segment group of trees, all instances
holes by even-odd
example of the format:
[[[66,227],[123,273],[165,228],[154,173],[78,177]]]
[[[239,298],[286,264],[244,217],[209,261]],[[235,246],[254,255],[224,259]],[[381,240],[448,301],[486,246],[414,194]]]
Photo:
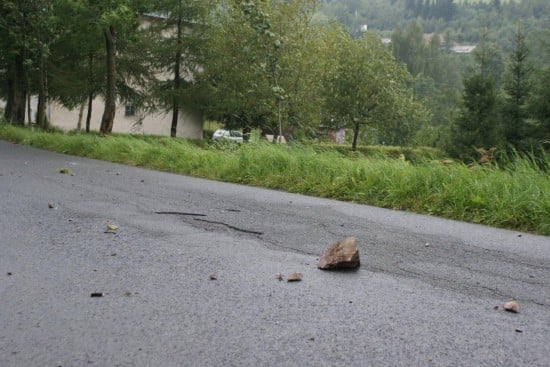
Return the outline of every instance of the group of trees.
[[[458,157],[475,156],[474,147],[506,146],[527,152],[541,145],[548,149],[550,140],[548,122],[548,70],[550,63],[550,49],[547,24],[550,13],[550,2],[538,0],[504,1],[369,0],[351,0],[337,1],[326,0],[322,9],[326,15],[336,17],[347,26],[351,33],[360,34],[358,25],[368,23],[368,29],[376,28],[376,32],[382,36],[391,36],[390,48],[396,60],[406,66],[412,77],[410,83],[416,96],[429,111],[429,122],[420,126],[413,139],[416,144],[437,146]],[[454,54],[451,47],[460,42],[467,42],[477,46],[473,54]]]
[[[38,95],[37,115],[35,120],[40,127],[45,128],[48,124],[45,113],[45,107],[47,99],[56,99],[69,108],[82,105],[89,101],[87,128],[91,111],[91,102],[96,95],[102,94],[105,101],[101,129],[104,133],[112,130],[116,99],[139,100],[140,90],[133,87],[144,75],[141,62],[134,62],[140,54],[139,35],[139,12],[146,9],[145,1],[135,0],[114,1],[110,0],[77,0],[73,1],[51,0],[6,0],[0,4],[0,29],[3,35],[0,39],[0,75],[2,96],[6,101],[5,116],[8,121],[23,125],[26,114],[31,121],[29,99],[31,95]]]
[[[528,43],[528,35],[521,26],[517,26],[511,54],[505,56],[498,45],[490,41],[486,31],[472,55],[456,55],[451,52],[447,35],[430,34],[431,39],[427,40],[418,22],[411,22],[406,29],[396,28],[392,35],[391,49],[396,60],[405,65],[413,77],[412,84],[417,97],[421,100],[431,113],[429,122],[420,128],[415,137],[417,144],[438,146],[455,156],[464,158],[475,154],[475,147],[488,149],[493,146],[510,147],[522,151],[531,151],[540,145],[548,149],[550,135],[547,104],[544,99],[550,92],[547,76],[549,65],[539,66],[532,57]]]
[[[44,110],[45,101],[52,99],[70,108],[88,108],[86,126],[88,131],[92,102],[97,95],[104,99],[101,131],[106,134],[112,130],[116,103],[122,100],[141,110],[161,110],[172,114],[172,136],[176,133],[178,115],[182,108],[199,109],[205,116],[239,128],[259,127],[265,131],[298,137],[314,132],[322,122],[325,126],[353,128],[355,146],[360,134],[367,130],[381,142],[406,144],[426,114],[415,99],[409,84],[410,76],[405,68],[398,66],[376,35],[370,34],[361,39],[354,39],[337,24],[314,22],[318,4],[316,0],[279,1],[257,0],[202,1],[198,0],[71,0],[6,0],[0,6],[0,28],[7,36],[0,39],[0,69],[1,95],[6,101],[5,118],[13,123],[23,124],[29,95],[38,95],[38,113],[35,119],[42,128],[47,126]]]
[[[426,25],[422,19],[392,29],[390,46],[382,45],[379,33],[356,33],[322,17],[320,11],[336,9],[331,1],[205,0],[5,0],[0,5],[0,30],[5,36],[0,39],[0,97],[6,101],[5,118],[12,123],[23,124],[26,116],[46,128],[45,101],[54,100],[69,108],[80,109],[79,129],[87,105],[86,128],[89,132],[92,103],[98,95],[104,100],[101,131],[106,134],[112,130],[116,103],[124,102],[143,111],[163,111],[172,115],[171,135],[175,136],[181,109],[200,110],[206,118],[222,121],[230,128],[247,129],[257,127],[268,133],[297,137],[312,136],[320,126],[351,129],[353,149],[359,143],[438,145],[456,156],[464,157],[472,153],[474,147],[509,145],[526,151],[536,144],[546,144],[550,140],[548,44],[542,44],[533,52],[531,39],[537,32],[516,29],[508,52],[491,38],[492,32],[483,32],[474,55],[456,55],[450,51],[457,33],[450,29],[426,37]],[[393,0],[384,4],[403,10],[404,17],[415,7],[428,4],[436,9],[454,5],[453,1],[415,1]],[[353,17],[360,18],[364,2],[381,5],[373,9],[385,9],[379,0],[341,1]],[[30,116],[29,95],[39,96],[36,116]],[[483,6],[505,12],[509,5],[494,2]],[[465,9],[457,5],[453,23]]]
[[[406,0],[405,5],[406,9],[415,17],[422,17],[426,19],[432,18],[448,20],[452,19],[454,15],[456,10],[456,6],[453,0]]]
[[[452,129],[450,151],[458,156],[469,155],[472,146],[488,148],[494,146],[511,147],[520,151],[536,151],[539,147],[550,148],[550,111],[547,98],[550,93],[549,75],[550,65],[538,69],[529,56],[530,52],[526,42],[526,33],[519,27],[515,36],[513,51],[506,60],[503,74],[494,73],[494,62],[499,60],[500,55],[493,46],[482,40],[474,55],[476,63],[464,80],[464,88],[460,111]]]

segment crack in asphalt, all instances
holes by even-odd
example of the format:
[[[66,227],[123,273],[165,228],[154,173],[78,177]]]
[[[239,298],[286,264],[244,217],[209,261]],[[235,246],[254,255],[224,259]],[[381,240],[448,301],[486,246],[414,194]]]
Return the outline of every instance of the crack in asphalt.
[[[190,216],[201,217],[205,217],[208,215],[200,213],[185,212],[167,211],[157,211],[159,212],[155,212],[155,214],[166,215],[173,215]]]
[[[226,223],[224,222],[210,220],[204,219],[194,218],[194,220],[207,223],[212,224],[222,225],[226,227],[239,232],[257,235],[263,235],[264,233],[262,232],[245,229],[240,228]]]

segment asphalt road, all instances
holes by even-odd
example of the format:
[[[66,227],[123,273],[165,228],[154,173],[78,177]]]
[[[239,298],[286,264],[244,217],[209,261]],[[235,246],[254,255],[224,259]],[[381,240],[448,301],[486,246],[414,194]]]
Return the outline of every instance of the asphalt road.
[[[0,366],[485,366],[550,366],[550,238],[365,206],[193,178],[45,152],[0,141]],[[358,237],[362,266],[358,271],[328,272],[316,269],[317,258],[328,245],[346,236]],[[303,281],[292,283],[276,279],[276,273],[302,272]],[[504,311],[502,305],[513,298],[521,304],[519,314]],[[107,224],[117,224],[117,231],[107,231]],[[58,173],[65,166],[75,175]],[[90,297],[93,292],[105,293],[104,297]],[[213,272],[218,280],[208,279]]]

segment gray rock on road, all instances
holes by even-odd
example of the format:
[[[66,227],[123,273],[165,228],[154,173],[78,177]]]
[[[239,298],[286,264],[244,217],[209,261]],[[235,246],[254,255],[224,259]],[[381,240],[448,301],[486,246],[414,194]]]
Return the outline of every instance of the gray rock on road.
[[[330,246],[323,254],[318,264],[318,268],[323,270],[334,269],[347,269],[356,268],[360,266],[359,252],[357,246],[357,239],[353,237],[347,237]]]

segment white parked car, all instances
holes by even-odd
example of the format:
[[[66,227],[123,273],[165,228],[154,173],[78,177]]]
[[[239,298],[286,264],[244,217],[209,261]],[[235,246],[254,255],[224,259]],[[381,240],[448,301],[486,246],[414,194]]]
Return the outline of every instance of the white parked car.
[[[226,140],[234,141],[240,143],[244,142],[243,141],[243,135],[240,131],[232,130],[219,129],[214,132],[214,133],[212,137],[213,140],[228,139]]]

